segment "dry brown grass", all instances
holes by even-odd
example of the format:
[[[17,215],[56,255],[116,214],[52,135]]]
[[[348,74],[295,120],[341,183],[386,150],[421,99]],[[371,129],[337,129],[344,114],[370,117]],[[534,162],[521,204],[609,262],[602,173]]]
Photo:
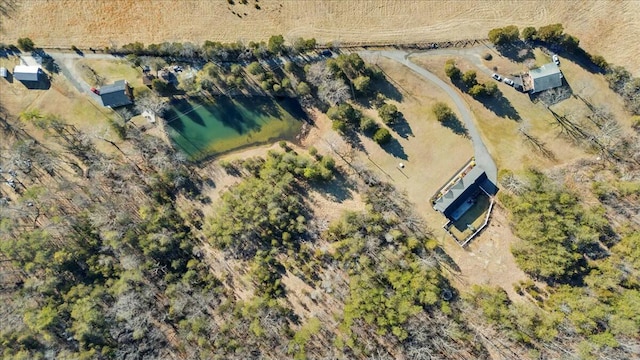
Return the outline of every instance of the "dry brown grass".
[[[129,62],[123,60],[119,61],[101,60],[95,60],[83,59],[75,63],[77,69],[81,70],[83,66],[87,66],[92,69],[104,79],[104,84],[109,84],[119,80],[124,79],[134,86],[142,86],[141,71],[137,68],[133,68]],[[88,81],[93,79],[83,76]]]
[[[247,5],[229,5],[227,1],[187,0],[176,2],[164,0],[58,0],[54,1],[22,0],[17,12],[3,22],[0,42],[15,42],[18,37],[30,36],[38,45],[95,47],[121,45],[135,41],[146,43],[169,41],[189,41],[200,43],[205,40],[234,41],[266,40],[269,35],[281,34],[290,39],[297,37],[314,37],[321,42],[373,42],[403,42],[456,40],[474,38],[484,38],[490,28],[512,24],[522,27],[562,22],[568,32],[579,37],[587,51],[604,55],[609,61],[621,64],[636,72],[640,71],[640,65],[635,58],[640,52],[640,1],[582,1],[560,0],[538,1],[482,1],[366,0],[322,0],[286,1],[264,0],[258,3],[261,9],[255,9],[253,0]]]
[[[41,114],[52,114],[58,116],[66,123],[74,126],[79,130],[89,134],[102,136],[112,139],[117,139],[110,126],[108,120],[117,118],[111,110],[102,107],[93,102],[85,95],[78,92],[67,80],[63,75],[53,75],[51,79],[51,87],[47,90],[29,90],[21,82],[14,80],[11,84],[0,78],[0,105],[6,109],[8,114],[16,118],[24,111],[37,109]],[[44,133],[40,130],[30,127],[29,131],[37,139],[54,148],[60,148],[56,141],[47,140]],[[99,150],[111,153],[115,150],[104,141],[96,141],[95,143]],[[18,61],[14,58],[0,59],[0,66],[12,67]]]
[[[474,114],[480,132],[499,169],[510,169],[517,172],[532,166],[542,169],[548,169],[573,163],[578,159],[596,156],[587,152],[582,148],[571,144],[566,138],[559,136],[559,129],[553,125],[555,121],[550,113],[541,105],[532,103],[527,96],[502,83],[498,86],[504,96],[518,112],[523,120],[519,122],[499,117],[489,110],[485,106],[468,95],[460,93]],[[513,284],[520,280],[526,279],[526,275],[518,268],[509,249],[517,239],[510,230],[506,211],[498,205],[494,211],[488,227],[464,250],[445,234],[438,237],[447,252],[460,268],[460,276],[455,278],[455,282],[463,288],[470,284],[488,284],[502,286],[512,299],[520,298],[513,289]],[[629,116],[624,110],[622,100],[610,90],[604,76],[589,73],[579,66],[562,58],[562,70],[573,91],[587,98],[595,105],[604,105],[612,112],[627,131],[631,131]],[[543,142],[555,156],[555,160],[544,157],[525,143],[517,131],[525,122],[528,126],[529,132]],[[450,56],[431,56],[427,57],[413,56],[412,60],[449,82],[444,73],[444,63]],[[578,99],[571,98],[551,107],[560,114],[575,114],[578,118],[583,117],[588,113],[587,107]],[[493,61],[484,62],[489,67],[497,66],[502,74],[517,73],[524,69],[522,64],[515,63],[500,57],[494,57]],[[463,58],[453,57],[462,71],[479,69]],[[484,73],[477,71],[479,82],[493,81]],[[537,60],[544,63],[551,59],[536,51]],[[431,225],[437,224],[430,221]]]
[[[549,168],[561,163],[568,163],[582,157],[591,156],[581,148],[570,144],[569,140],[559,136],[559,131],[551,114],[543,105],[532,103],[527,94],[522,94],[503,83],[498,86],[504,96],[523,119],[519,121],[499,117],[480,102],[465,94],[460,92],[474,114],[480,131],[488,148],[499,168],[520,171],[530,167]],[[586,94],[596,104],[605,104],[625,126],[629,127],[629,120],[623,109],[622,101],[609,88],[603,76],[590,74],[577,65],[565,60],[562,64],[562,70],[574,91]],[[448,56],[430,56],[428,57],[414,57],[413,61],[433,72],[446,81],[450,82],[444,73],[444,64]],[[518,131],[524,125],[528,132],[540,140],[555,155],[555,159],[547,158],[525,143]],[[586,113],[586,106],[578,99],[568,99],[553,107],[560,114],[577,113]],[[522,69],[521,65],[502,61],[498,66],[503,73],[517,72]],[[461,57],[454,57],[457,64],[463,72],[469,70],[477,70],[477,68]],[[486,75],[478,71],[478,82],[493,81]],[[493,61],[486,64],[492,66]]]
[[[509,250],[511,244],[517,240],[511,232],[503,210],[494,208],[494,213],[488,227],[464,249],[441,228],[446,219],[432,208],[428,200],[431,195],[473,155],[471,141],[452,133],[450,129],[443,127],[432,114],[431,107],[435,101],[445,101],[455,110],[453,103],[440,89],[418,77],[412,72],[399,64],[385,59],[377,60],[387,75],[399,83],[406,97],[398,106],[408,119],[416,137],[400,141],[409,157],[404,170],[408,177],[403,176],[397,168],[398,159],[387,154],[375,144],[365,144],[370,156],[380,167],[391,175],[394,186],[405,192],[419,214],[425,218],[426,222],[434,231],[434,236],[461,270],[450,278],[459,290],[463,291],[471,284],[487,284],[503,287],[512,299],[520,298],[513,289],[512,284],[520,280],[526,279],[526,275],[518,268],[512,255]],[[435,61],[432,71],[445,79],[443,67],[446,56]],[[510,153],[510,149],[493,147],[488,140],[486,144],[492,153],[503,151]],[[475,101],[465,95],[464,99],[468,102],[477,118],[477,108],[470,103]],[[465,64],[463,71],[471,68],[471,65]],[[485,138],[484,129],[480,124],[480,130]],[[504,122],[515,123],[510,120],[500,120]],[[495,122],[495,115],[490,119]]]
[[[441,89],[417,76],[410,70],[394,61],[383,58],[373,59],[398,86],[403,95],[402,101],[396,104],[410,125],[413,135],[404,139],[392,130],[391,132],[408,159],[395,156],[387,151],[388,147],[381,147],[370,139],[363,137],[363,143],[367,154],[362,154],[360,160],[371,168],[380,172],[381,179],[391,182],[399,189],[406,192],[408,198],[414,203],[416,211],[424,217],[429,225],[435,228],[440,226],[445,219],[431,207],[429,199],[447,179],[473,156],[472,144],[470,140],[454,133],[439,123],[430,109],[436,101],[441,101],[449,104],[451,108],[456,109],[451,100]],[[366,113],[375,118],[379,117],[374,110]],[[406,167],[401,172],[398,166],[401,161]]]

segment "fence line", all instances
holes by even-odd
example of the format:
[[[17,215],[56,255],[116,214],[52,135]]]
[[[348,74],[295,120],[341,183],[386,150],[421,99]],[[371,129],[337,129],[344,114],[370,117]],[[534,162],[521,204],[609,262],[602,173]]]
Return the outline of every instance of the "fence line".
[[[486,215],[485,220],[481,226],[472,234],[467,237],[461,245],[463,247],[467,245],[477,234],[485,228],[489,221],[491,213],[493,207],[495,202],[493,197],[491,196],[480,186],[479,188],[490,198],[490,205]]]
[[[366,41],[342,41],[328,42],[324,44],[318,44],[315,48],[319,50],[330,49],[356,49],[361,48],[365,49],[372,48],[387,48],[391,47],[399,49],[422,50],[457,47],[466,47],[479,45],[483,45],[489,39],[463,39],[463,40],[431,42],[417,42],[387,41],[372,42]],[[81,51],[88,51],[102,53],[109,53],[122,54],[117,47],[107,47],[101,46],[91,47],[78,47],[72,48],[72,45],[67,46],[57,45],[42,45],[38,44],[38,48],[45,50],[70,51],[77,49]]]

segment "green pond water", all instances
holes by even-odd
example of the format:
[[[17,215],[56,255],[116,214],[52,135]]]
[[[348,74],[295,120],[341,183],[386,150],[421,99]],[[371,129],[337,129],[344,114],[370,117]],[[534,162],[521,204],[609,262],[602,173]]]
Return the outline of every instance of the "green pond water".
[[[296,99],[276,99],[264,97],[229,98],[221,97],[212,101],[194,100],[174,100],[169,110],[165,115],[167,122],[167,130],[176,147],[184,152],[192,159],[196,160],[245,147],[267,143],[279,140],[292,140],[299,132],[306,116]]]

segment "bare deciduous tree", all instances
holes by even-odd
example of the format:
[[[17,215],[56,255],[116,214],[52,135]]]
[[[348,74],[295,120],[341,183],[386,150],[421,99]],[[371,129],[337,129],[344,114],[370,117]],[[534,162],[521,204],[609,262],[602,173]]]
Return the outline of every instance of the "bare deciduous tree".
[[[318,88],[318,97],[323,101],[333,106],[346,101],[351,98],[351,91],[341,78],[336,78],[323,61],[310,66],[307,72],[307,80]]]
[[[571,95],[571,89],[567,86],[563,86],[551,89],[542,92],[537,98],[547,107],[551,106],[557,103],[570,97]]]
[[[147,94],[136,99],[135,108],[141,113],[145,111],[148,111],[155,115],[162,115],[168,108],[168,103],[163,99],[159,97],[152,93],[147,93]]]
[[[529,126],[525,124],[518,129],[518,133],[522,136],[526,143],[545,157],[549,159],[555,160],[555,155],[552,151],[547,148],[545,143],[540,140],[529,132]]]
[[[198,46],[190,42],[185,42],[183,43],[182,44],[182,48],[179,52],[180,56],[190,58],[194,57],[196,53],[199,49]]]
[[[128,121],[134,116],[132,112],[126,108],[119,108],[115,110],[118,115],[126,122]]]
[[[527,186],[526,182],[512,173],[509,173],[501,178],[500,181],[501,185],[507,190],[512,192],[515,194],[522,194],[526,190]]]

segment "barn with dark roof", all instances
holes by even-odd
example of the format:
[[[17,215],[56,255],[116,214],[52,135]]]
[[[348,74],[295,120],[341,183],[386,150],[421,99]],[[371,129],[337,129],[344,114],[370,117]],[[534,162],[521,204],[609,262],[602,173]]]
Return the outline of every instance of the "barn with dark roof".
[[[132,98],[131,89],[128,84],[125,80],[119,80],[112,84],[101,87],[99,91],[100,98],[103,106],[113,108],[124,106],[132,104]]]

